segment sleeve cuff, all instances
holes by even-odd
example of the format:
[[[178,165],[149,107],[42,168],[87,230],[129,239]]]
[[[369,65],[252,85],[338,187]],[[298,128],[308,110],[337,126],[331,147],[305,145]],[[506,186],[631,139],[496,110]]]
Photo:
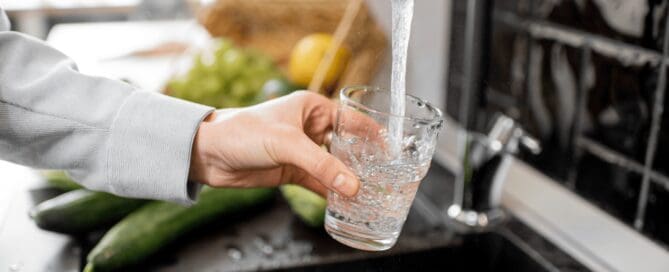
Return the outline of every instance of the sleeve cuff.
[[[159,94],[149,92],[135,91],[128,97],[119,111],[111,127],[107,155],[107,177],[112,193],[133,197],[164,200],[186,204],[193,204],[201,188],[199,184],[187,181],[189,172],[192,146],[194,138],[200,123],[215,108],[208,107]]]

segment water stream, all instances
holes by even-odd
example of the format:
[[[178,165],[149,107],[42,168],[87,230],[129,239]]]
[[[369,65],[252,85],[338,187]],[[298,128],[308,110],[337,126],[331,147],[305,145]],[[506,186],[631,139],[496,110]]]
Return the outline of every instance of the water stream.
[[[390,113],[394,116],[405,116],[406,71],[407,55],[414,9],[414,0],[392,0],[392,60]],[[392,157],[398,157],[401,152],[403,129],[403,123],[401,118],[391,117],[389,120],[389,133],[390,149]]]

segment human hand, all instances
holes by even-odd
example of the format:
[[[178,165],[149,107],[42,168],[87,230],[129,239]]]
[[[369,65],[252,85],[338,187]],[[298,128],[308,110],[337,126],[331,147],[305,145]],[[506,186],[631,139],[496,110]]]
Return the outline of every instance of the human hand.
[[[335,103],[324,97],[310,92],[299,91],[290,95],[247,108],[229,109],[219,110],[201,123],[195,138],[192,152],[189,179],[215,187],[272,187],[287,183],[293,183],[301,185],[323,195],[330,189],[347,196],[352,196],[356,194],[360,185],[355,175],[339,160],[320,147],[326,139],[327,132],[331,131],[336,115],[337,107]]]

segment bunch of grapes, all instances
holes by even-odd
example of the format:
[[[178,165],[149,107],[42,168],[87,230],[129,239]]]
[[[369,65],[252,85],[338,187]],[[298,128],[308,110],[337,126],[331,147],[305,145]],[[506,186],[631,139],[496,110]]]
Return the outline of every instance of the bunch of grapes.
[[[254,104],[262,101],[262,86],[270,79],[280,77],[280,72],[268,57],[251,50],[236,47],[228,40],[217,40],[213,50],[200,53],[196,56],[192,67],[186,74],[172,80],[168,84],[169,91],[172,96],[217,108],[240,107]]]

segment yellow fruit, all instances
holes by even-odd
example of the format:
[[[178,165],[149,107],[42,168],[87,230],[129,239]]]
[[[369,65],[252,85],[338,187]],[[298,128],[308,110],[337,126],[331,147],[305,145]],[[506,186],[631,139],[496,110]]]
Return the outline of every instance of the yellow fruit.
[[[289,72],[291,80],[296,84],[304,87],[308,86],[315,74],[321,61],[324,57],[332,43],[333,37],[328,34],[318,33],[309,35],[298,41],[292,51],[289,66]],[[333,60],[324,78],[323,86],[329,86],[338,80],[348,61],[350,54],[347,49],[341,46],[337,51]]]

